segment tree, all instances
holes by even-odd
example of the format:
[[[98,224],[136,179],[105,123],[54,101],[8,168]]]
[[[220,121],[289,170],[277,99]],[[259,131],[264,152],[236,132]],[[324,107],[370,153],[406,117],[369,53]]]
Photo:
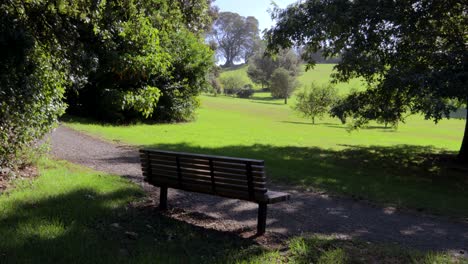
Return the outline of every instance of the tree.
[[[29,24],[17,14],[11,5],[0,4],[0,170],[17,168],[27,161],[21,159],[22,150],[31,149],[31,142],[43,136],[53,127],[57,119],[66,110],[63,101],[64,89],[67,82],[66,74],[67,70],[59,60],[53,56],[54,48],[43,42],[37,42],[36,37],[29,32]]]
[[[318,86],[318,85],[312,82],[311,86],[301,91],[296,94],[297,99],[297,103],[293,107],[294,111],[295,110],[307,118],[311,118],[313,124],[315,124],[315,118],[320,117],[329,112],[332,105],[336,102],[338,98],[338,94],[337,89],[329,84],[329,85]]]
[[[240,76],[231,75],[227,75],[220,78],[220,81],[223,87],[224,93],[228,95],[236,95],[241,89],[241,88],[245,86],[247,82],[247,80],[246,80]]]
[[[258,20],[254,17],[243,17],[236,13],[228,12],[221,12],[218,17],[213,26],[212,32],[209,36],[217,45],[219,54],[225,59],[225,67],[233,66],[236,60],[244,59],[253,53],[259,38]]]
[[[289,71],[281,67],[274,71],[271,77],[271,84],[270,88],[273,97],[278,98],[283,98],[285,104],[287,104],[287,100],[295,89],[297,88],[298,84],[294,76],[291,76]]]
[[[251,59],[247,71],[248,76],[254,83],[261,84],[262,88],[269,87],[272,75],[274,71],[280,67],[287,70],[292,77],[296,76],[300,74],[301,68],[301,61],[294,51],[290,50],[281,50],[273,57],[264,54],[265,48],[259,50]]]
[[[386,97],[376,98],[383,95],[376,94],[374,95],[370,92],[364,92],[352,91],[347,97],[338,100],[330,110],[330,115],[339,118],[344,125],[346,123],[348,118],[352,118],[353,122],[350,128],[357,128],[365,124],[370,120],[375,120],[379,123],[384,124],[386,128],[390,125],[392,127],[397,127],[400,120],[404,120],[404,117],[400,115],[405,113],[398,111],[398,109],[393,109],[394,105],[395,104],[389,103],[392,99],[391,97]],[[373,100],[366,99],[367,96],[374,96]],[[372,102],[372,104],[363,105],[362,102]]]
[[[80,74],[86,82],[67,92],[67,102],[70,106],[68,112],[72,114],[91,117],[111,122],[126,122],[136,119],[148,119],[167,122],[187,121],[194,119],[194,111],[199,104],[197,96],[206,84],[206,74],[212,65],[212,52],[204,43],[202,29],[210,18],[208,1],[198,1],[196,5],[190,5],[195,1],[144,1],[135,0],[124,2],[101,2],[97,10],[87,15],[96,19],[85,22],[90,25],[83,28],[79,27],[79,35],[88,37],[83,44],[87,48],[79,50],[85,58],[91,58],[92,64],[76,63],[88,71]],[[83,10],[79,19],[88,11]],[[155,3],[159,8],[152,8]]]
[[[392,113],[403,121],[406,113],[422,113],[428,119],[436,121],[448,116],[458,103],[462,103],[466,106],[468,102],[468,57],[467,47],[468,9],[465,3],[455,0],[370,1],[324,1],[306,0],[290,6],[284,10],[277,9],[272,13],[277,25],[269,30],[266,35],[269,52],[274,53],[283,48],[288,48],[294,45],[304,46],[306,52],[304,57],[308,63],[308,68],[313,67],[314,62],[309,55],[322,50],[324,57],[341,56],[341,61],[334,67],[337,72],[333,77],[335,81],[346,81],[355,77],[362,77],[370,87],[357,100],[360,109],[372,105],[386,97]],[[468,161],[468,122],[459,154],[460,160]]]
[[[69,111],[95,117],[106,114],[128,119],[133,118],[178,121],[191,119],[198,104],[197,96],[206,83],[206,73],[212,65],[212,51],[204,44],[203,29],[211,21],[212,11],[209,0],[150,0],[104,1],[83,0],[69,1],[33,1],[9,0],[0,2],[0,167],[10,166],[17,161],[18,152],[49,131],[59,116],[65,111],[66,102],[70,106]]]

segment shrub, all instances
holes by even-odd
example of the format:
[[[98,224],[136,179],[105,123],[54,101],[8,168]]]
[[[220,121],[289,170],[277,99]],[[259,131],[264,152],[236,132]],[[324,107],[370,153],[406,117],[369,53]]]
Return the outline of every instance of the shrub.
[[[247,84],[237,92],[237,96],[240,98],[250,98],[254,93],[255,92],[251,84]]]
[[[224,76],[220,78],[220,81],[223,87],[224,94],[229,95],[236,95],[241,89],[241,88],[245,86],[247,82],[244,78],[238,76],[232,75],[227,75],[229,76]]]
[[[0,137],[0,170],[15,168],[28,161],[21,158],[23,152],[26,148],[30,148],[34,141],[45,135],[56,122],[58,116],[64,112],[65,105],[62,100],[66,83],[64,69],[59,69],[60,61],[53,57],[47,49],[35,41],[33,37],[27,33],[24,26],[6,12],[0,15]]]

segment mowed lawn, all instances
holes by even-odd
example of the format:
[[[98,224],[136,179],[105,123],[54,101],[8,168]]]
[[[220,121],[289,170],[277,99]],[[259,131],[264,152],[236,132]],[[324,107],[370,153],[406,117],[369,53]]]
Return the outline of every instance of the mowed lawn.
[[[458,170],[445,161],[448,156],[455,155],[460,146],[464,125],[464,120],[443,120],[437,125],[418,116],[409,117],[406,123],[399,126],[397,130],[384,128],[377,124],[371,124],[368,128],[350,132],[337,119],[325,118],[313,126],[309,120],[299,117],[288,106],[281,104],[281,100],[272,100],[264,94],[257,94],[254,99],[202,96],[202,106],[198,111],[198,117],[195,122],[176,124],[114,126],[75,121],[67,121],[66,125],[78,130],[93,134],[108,140],[142,146],[171,150],[261,159],[266,161],[268,177],[274,182],[328,191],[333,193],[350,195],[358,199],[367,199],[384,204],[452,215],[468,216],[468,199],[466,171]]]

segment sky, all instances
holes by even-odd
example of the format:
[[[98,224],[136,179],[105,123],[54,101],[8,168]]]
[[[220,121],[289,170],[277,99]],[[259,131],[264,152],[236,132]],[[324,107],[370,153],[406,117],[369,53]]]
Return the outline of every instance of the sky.
[[[259,28],[261,32],[266,28],[270,28],[274,23],[271,19],[270,15],[267,10],[272,8],[272,0],[217,0],[213,3],[220,8],[220,11],[228,11],[237,13],[244,17],[248,16],[252,16],[256,17],[259,21]],[[280,8],[284,8],[298,0],[273,0]]]

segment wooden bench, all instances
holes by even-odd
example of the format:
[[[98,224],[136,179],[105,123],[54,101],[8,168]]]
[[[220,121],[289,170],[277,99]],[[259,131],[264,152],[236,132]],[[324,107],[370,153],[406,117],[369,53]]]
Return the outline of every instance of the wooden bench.
[[[251,201],[259,204],[258,216],[257,235],[265,234],[267,211],[267,204],[275,203],[288,200],[291,196],[287,193],[270,191],[266,189],[266,181],[264,161],[260,160],[205,155],[148,149],[140,149],[140,157],[143,174],[147,182],[153,185],[160,187],[160,203],[159,207],[163,210],[167,209],[167,196],[168,188],[180,189],[187,191],[209,194],[225,197]]]

